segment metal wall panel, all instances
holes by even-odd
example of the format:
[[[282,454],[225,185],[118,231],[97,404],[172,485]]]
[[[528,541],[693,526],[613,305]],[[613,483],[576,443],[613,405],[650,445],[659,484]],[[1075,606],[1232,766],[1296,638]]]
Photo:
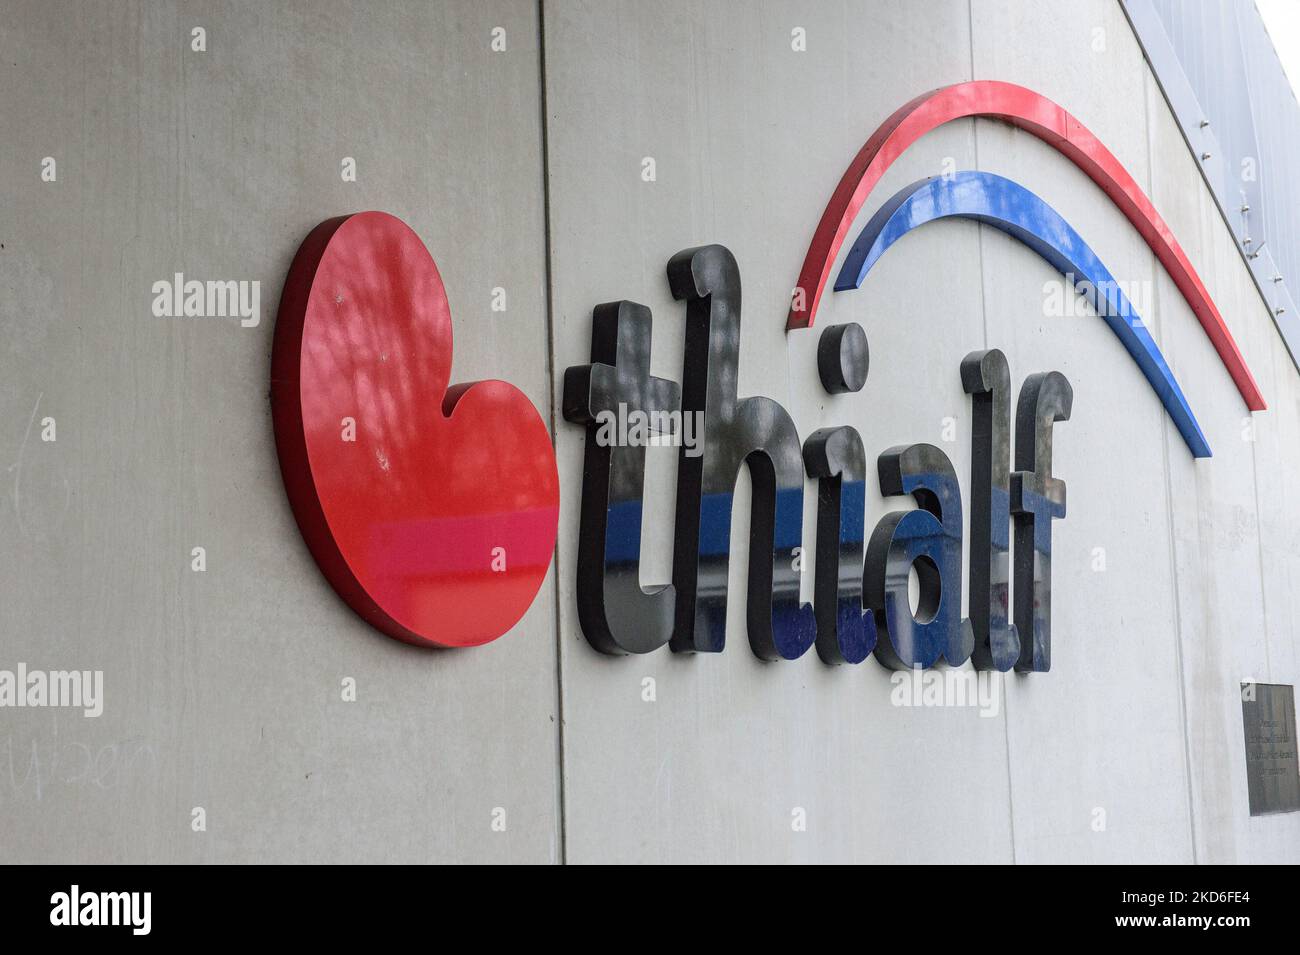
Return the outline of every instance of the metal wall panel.
[[[1300,151],[1300,107],[1263,22],[1251,0],[1190,3],[1177,0],[1124,0],[1124,5],[1155,74],[1218,203],[1296,365],[1300,368],[1300,245],[1300,182],[1294,174]]]

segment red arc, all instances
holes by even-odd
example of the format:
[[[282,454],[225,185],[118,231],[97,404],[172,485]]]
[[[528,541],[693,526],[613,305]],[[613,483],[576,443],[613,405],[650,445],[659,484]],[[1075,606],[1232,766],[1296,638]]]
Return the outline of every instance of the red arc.
[[[1266,403],[1225,322],[1179,243],[1145,194],[1112,153],[1083,124],[1056,103],[1027,88],[1001,81],[981,80],[952,85],[923,94],[903,105],[872,134],[845,172],[824,211],[805,258],[796,288],[804,294],[796,296],[788,315],[787,330],[811,327],[836,256],[865,200],[890,165],[914,142],[940,125],[962,117],[986,117],[1002,120],[1030,133],[1052,146],[1089,176],[1124,213],[1162,263],[1205,330],[1251,412],[1266,410]]]

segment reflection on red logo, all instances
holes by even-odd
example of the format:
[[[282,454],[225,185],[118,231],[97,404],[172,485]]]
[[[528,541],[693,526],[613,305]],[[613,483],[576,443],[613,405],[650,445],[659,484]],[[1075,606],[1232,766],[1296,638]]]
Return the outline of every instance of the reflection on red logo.
[[[452,330],[446,293],[435,263],[418,236],[399,219],[381,212],[368,212],[324,221],[309,234],[294,259],[282,297],[274,340],[271,399],[281,471],[296,519],[313,556],[334,588],[365,620],[392,637],[423,646],[471,646],[489,642],[512,628],[532,602],[546,573],[554,547],[558,514],[558,474],[549,432],[529,399],[511,384],[494,380],[448,387],[452,358]]]

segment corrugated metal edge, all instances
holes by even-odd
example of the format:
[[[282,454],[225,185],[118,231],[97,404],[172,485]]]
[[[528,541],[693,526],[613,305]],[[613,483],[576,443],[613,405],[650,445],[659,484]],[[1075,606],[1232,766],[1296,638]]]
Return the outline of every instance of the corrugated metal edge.
[[[1248,252],[1233,227],[1222,196],[1216,188],[1207,167],[1213,171],[1223,154],[1210,126],[1202,124],[1204,113],[1168,38],[1162,22],[1149,0],[1120,0],[1120,4],[1160,90],[1175,119],[1238,251],[1249,272],[1263,302],[1296,367],[1300,371],[1300,319],[1295,302],[1282,282],[1273,279],[1280,274],[1269,250],[1264,249]],[[1205,161],[1199,157],[1208,153],[1210,158]]]

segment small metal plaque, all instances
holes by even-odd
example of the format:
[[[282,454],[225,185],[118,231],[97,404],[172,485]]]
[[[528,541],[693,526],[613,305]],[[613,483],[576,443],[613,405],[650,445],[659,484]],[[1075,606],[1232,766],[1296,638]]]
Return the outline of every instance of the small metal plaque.
[[[1297,755],[1297,731],[1294,686],[1256,683],[1243,683],[1241,688],[1248,788],[1251,816],[1281,812],[1300,811],[1300,760]]]

